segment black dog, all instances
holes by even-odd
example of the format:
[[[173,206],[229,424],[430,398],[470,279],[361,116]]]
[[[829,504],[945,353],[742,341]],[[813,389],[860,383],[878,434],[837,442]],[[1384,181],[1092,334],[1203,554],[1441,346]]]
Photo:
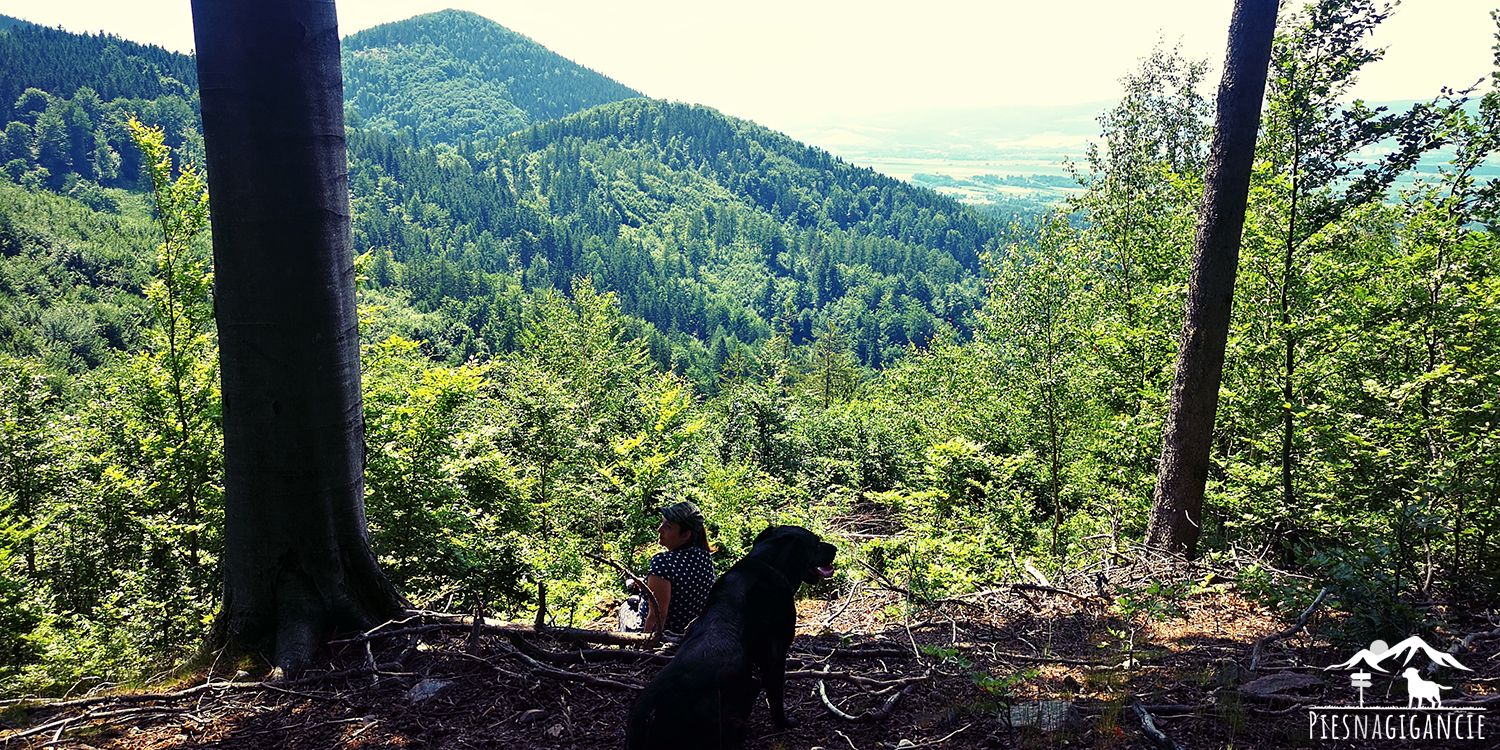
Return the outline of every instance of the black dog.
[[[741,747],[747,732],[747,719],[761,687],[765,688],[774,724],[785,729],[798,723],[784,712],[783,689],[786,654],[794,635],[796,618],[794,596],[801,582],[815,583],[832,575],[836,548],[805,528],[774,525],[757,536],[749,554],[721,576],[710,591],[703,613],[695,622],[670,663],[649,683],[631,709],[625,741],[628,750],[729,750]]]

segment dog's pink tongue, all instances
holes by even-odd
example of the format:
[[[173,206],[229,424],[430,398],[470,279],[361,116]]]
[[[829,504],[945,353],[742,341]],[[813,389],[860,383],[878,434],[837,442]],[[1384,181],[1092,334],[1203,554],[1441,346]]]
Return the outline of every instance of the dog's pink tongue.
[[[816,568],[818,575],[825,579],[833,576],[835,571],[833,566],[828,566],[824,567]]]

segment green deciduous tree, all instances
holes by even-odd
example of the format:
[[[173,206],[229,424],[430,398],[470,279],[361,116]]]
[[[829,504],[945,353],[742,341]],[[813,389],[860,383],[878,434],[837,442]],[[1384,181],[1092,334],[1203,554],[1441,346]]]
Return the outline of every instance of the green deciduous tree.
[[[183,527],[184,558],[195,588],[205,590],[210,580],[217,582],[218,566],[213,567],[214,576],[205,577],[200,569],[201,535],[206,531],[219,536],[218,479],[221,470],[220,403],[217,379],[217,350],[211,335],[213,274],[207,270],[208,260],[192,242],[208,225],[208,198],[205,181],[194,165],[182,165],[174,180],[172,159],[160,128],[147,128],[132,118],[129,123],[133,140],[142,153],[153,191],[155,214],[165,240],[157,246],[157,278],[144,291],[159,324],[146,334],[150,350],[136,362],[137,375],[148,383],[143,392],[152,403],[140,405],[157,428],[145,431],[156,438],[143,447],[158,477],[153,486],[164,495],[163,510]],[[204,523],[204,503],[214,504],[213,523]]]
[[[1067,475],[1079,451],[1080,437],[1092,430],[1089,421],[1098,400],[1096,372],[1085,364],[1086,339],[1098,313],[1085,287],[1090,277],[1086,255],[1080,251],[1064,216],[1054,215],[1044,222],[1030,245],[1008,247],[994,262],[990,282],[990,304],[986,312],[985,340],[997,353],[1003,377],[1015,395],[1017,412],[1024,415],[1018,430],[1026,450],[1034,451],[1047,477],[1047,504],[1051,510],[1054,552],[1060,542],[1057,535],[1063,523]]]
[[[1390,6],[1366,0],[1327,0],[1286,15],[1274,41],[1267,104],[1254,174],[1237,301],[1240,336],[1235,336],[1231,387],[1238,404],[1230,453],[1264,457],[1268,445],[1275,445],[1279,507],[1271,513],[1281,552],[1291,554],[1287,544],[1316,500],[1317,475],[1323,472],[1315,456],[1315,433],[1326,427],[1326,383],[1350,332],[1346,321],[1363,303],[1346,295],[1362,286],[1351,275],[1344,249],[1367,241],[1374,230],[1361,207],[1381,203],[1391,183],[1422,155],[1442,144],[1452,102],[1421,103],[1404,113],[1388,114],[1345,100],[1361,69],[1383,57],[1383,50],[1366,47],[1369,35],[1391,12]],[[1388,156],[1368,162],[1360,151],[1382,141],[1394,147]]]
[[[280,675],[297,673],[334,631],[364,629],[398,613],[403,601],[381,571],[370,547],[364,512],[364,432],[337,25],[332,4],[307,0],[204,2],[193,3],[212,209],[224,429],[225,581],[221,631],[233,645],[266,650]]]
[[[1146,539],[1149,544],[1194,555],[1202,524],[1202,507],[1239,253],[1264,88],[1278,5],[1270,0],[1237,0],[1229,31],[1229,46],[1217,104],[1217,126],[1210,152],[1196,236],[1183,327],[1164,432],[1163,449]]]

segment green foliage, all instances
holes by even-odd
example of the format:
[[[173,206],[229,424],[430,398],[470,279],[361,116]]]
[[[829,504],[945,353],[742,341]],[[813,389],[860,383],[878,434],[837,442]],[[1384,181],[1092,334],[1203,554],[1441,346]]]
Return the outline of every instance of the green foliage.
[[[356,49],[345,54],[343,72],[350,85],[346,94],[351,119],[370,129],[390,133],[409,131],[422,141],[455,143],[467,140],[489,140],[506,136],[529,125],[530,118],[507,98],[504,83],[484,78],[477,65],[453,58],[446,47],[416,42],[390,48]]]
[[[45,505],[58,480],[56,468],[50,465],[53,438],[48,430],[47,414],[55,407],[55,395],[47,385],[41,368],[30,362],[0,358],[0,674],[12,679],[18,667],[36,658],[28,636],[41,619],[26,594],[27,578],[36,574],[36,534],[46,524]]]
[[[1067,467],[1073,465],[1081,443],[1079,437],[1089,426],[1095,383],[1090,382],[1091,369],[1085,366],[1085,339],[1097,315],[1086,289],[1088,276],[1087,257],[1071,248],[1071,228],[1062,216],[1053,216],[1040,228],[1034,244],[1011,247],[996,261],[991,274],[990,306],[987,310],[985,343],[992,347],[1020,413],[1033,416],[1017,425],[1021,446],[1036,455],[1046,474],[1055,546],[1064,518]]]
[[[346,104],[370,125],[382,121],[417,131],[421,138],[456,143],[463,140],[479,140],[508,134],[532,122],[559,118],[600,104],[642,96],[637,92],[564,58],[526,38],[474,13],[449,9],[378,26],[349,35],[343,42]],[[489,124],[481,119],[492,114],[503,118]]]
[[[621,435],[610,442],[616,458],[611,464],[597,466],[598,471],[622,499],[621,510],[627,516],[633,515],[641,518],[633,546],[647,541],[646,532],[655,510],[661,506],[659,501],[663,487],[670,477],[670,470],[703,428],[705,418],[692,419],[689,410],[695,405],[691,396],[679,379],[667,372],[645,383],[645,391],[658,394],[646,404],[646,428],[633,436]]]
[[[182,534],[181,547],[185,545],[188,587],[202,594],[219,580],[216,562],[199,559],[203,548],[217,549],[217,540],[203,545],[202,534],[219,534],[222,511],[218,481],[222,451],[216,346],[210,331],[214,310],[211,294],[213,279],[203,245],[192,243],[208,226],[208,198],[205,180],[193,165],[182,166],[174,180],[172,160],[162,129],[145,127],[132,118],[128,124],[153,187],[155,214],[165,240],[157,246],[157,277],[144,289],[158,325],[147,333],[147,351],[135,358],[130,369],[142,388],[128,396],[152,426],[137,435],[145,463],[158,473],[150,489],[164,495],[155,501],[167,514],[159,523],[168,536]]]
[[[944,197],[886,178],[709,108],[643,100],[469,14],[446,11],[351,37],[350,178],[358,263],[368,448],[366,510],[376,555],[412,600],[521,616],[544,581],[554,619],[580,625],[619,594],[615,574],[589,554],[642,566],[651,552],[652,509],[677,496],[702,506],[720,570],[743,555],[768,523],[795,523],[840,537],[841,554],[922,602],[1014,580],[1018,558],[1074,566],[1139,533],[1150,498],[1208,137],[1202,65],[1158,48],[1124,79],[1125,97],[1101,119],[1102,143],[1078,172],[1078,192],[1059,212],[1008,228]],[[1500,93],[1462,109],[1440,100],[1394,116],[1338,102],[1356,70],[1379,57],[1360,41],[1386,12],[1366,2],[1339,0],[1288,15],[1280,36],[1215,437],[1204,541],[1209,550],[1266,549],[1330,587],[1355,639],[1426,627],[1421,600],[1491,596],[1500,589],[1497,379],[1500,368],[1499,188],[1481,177],[1500,140]],[[14,91],[0,152],[0,518],[0,678],[13,691],[60,692],[86,673],[127,680],[184,655],[217,607],[221,535],[219,402],[202,176],[183,157],[199,153],[194,98],[162,73],[110,90],[104,80],[135,65],[105,42],[103,71]],[[1191,588],[1160,586],[1119,600],[1117,634],[1127,650],[1144,623],[1177,615]],[[1239,585],[1295,611],[1312,599],[1307,589],[1248,570]],[[1454,158],[1440,172],[1390,190],[1402,168],[1440,139]],[[995,701],[1027,675],[969,675]],[[1392,146],[1391,158],[1365,163],[1360,148]],[[928,655],[966,674],[960,652]],[[126,191],[146,175],[152,201]]]
[[[78,34],[31,24],[19,24],[0,32],[0,105],[18,104],[13,111],[0,108],[0,126],[16,117],[38,112],[38,104],[20,106],[20,102],[35,102],[40,98],[29,95],[31,90],[56,96],[67,95],[86,87],[97,93],[98,99],[105,101],[120,99],[156,99],[170,95],[186,99],[197,90],[197,68],[191,56],[168,51],[160,47],[136,44],[111,35]]]
[[[193,645],[217,606],[221,539],[219,398],[205,245],[193,237],[206,227],[206,197],[199,173],[186,166],[176,178],[162,131],[136,128],[154,178],[157,233],[137,200],[120,201],[126,216],[95,213],[74,201],[50,195],[5,193],[6,274],[11,310],[36,311],[40,341],[26,339],[27,328],[11,326],[11,344],[27,357],[6,367],[4,478],[0,483],[0,528],[5,529],[1,619],[9,653],[0,668],[16,676],[18,688],[44,692],[67,687],[87,673],[129,680],[151,666],[179,658]],[[140,318],[117,332],[97,331],[108,342],[83,360],[79,347],[91,325],[115,308]],[[158,237],[156,279],[139,261]],[[69,357],[54,342],[75,341]],[[82,375],[75,380],[53,377],[70,371]]]
[[[500,390],[489,382],[494,367],[467,365],[452,369],[432,364],[413,342],[394,337],[364,348],[366,428],[370,451],[366,472],[366,506],[374,548],[386,573],[398,587],[414,596],[429,597],[456,587],[467,602],[522,602],[530,572],[521,555],[520,537],[531,531],[533,520],[524,501],[529,485],[509,455]]]
[[[31,193],[0,181],[0,352],[45,360],[52,371],[76,373],[105,364],[112,352],[130,351],[143,345],[142,332],[151,314],[140,291],[152,272],[146,259],[151,225],[139,199],[122,199],[122,215],[101,215],[75,201],[45,192]]]
[[[581,275],[614,294],[657,364],[687,378],[703,394],[716,395],[726,362],[743,362],[779,328],[797,348],[839,331],[826,345],[826,402],[839,397],[863,377],[840,351],[851,353],[861,367],[878,368],[902,356],[908,345],[927,345],[949,334],[968,339],[983,295],[978,276],[978,252],[995,241],[996,227],[955,202],[848,165],[768,131],[700,107],[633,100],[597,107],[492,144],[420,147],[402,137],[350,133],[355,247],[369,249],[383,270],[371,278],[371,295],[399,294],[404,307],[419,315],[443,310],[450,327],[420,337],[456,363],[469,356],[515,351],[519,304],[495,304],[505,290],[571,292],[572,279]]]

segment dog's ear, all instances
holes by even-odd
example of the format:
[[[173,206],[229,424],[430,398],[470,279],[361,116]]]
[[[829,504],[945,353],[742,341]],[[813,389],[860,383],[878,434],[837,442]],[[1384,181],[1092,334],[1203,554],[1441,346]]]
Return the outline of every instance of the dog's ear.
[[[756,536],[752,543],[752,545],[760,543],[769,537],[777,527],[774,525],[770,525]]]

